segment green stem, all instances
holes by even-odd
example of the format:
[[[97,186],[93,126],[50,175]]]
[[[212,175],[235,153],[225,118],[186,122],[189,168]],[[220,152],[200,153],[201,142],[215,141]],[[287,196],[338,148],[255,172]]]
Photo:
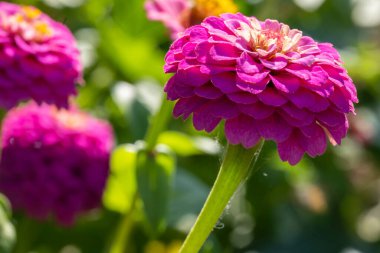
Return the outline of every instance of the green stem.
[[[228,145],[227,150],[218,175],[213,187],[200,214],[180,250],[180,253],[197,253],[199,251],[213,229],[219,218],[222,214],[229,201],[241,183],[247,179],[260,152],[264,142],[263,140],[254,147],[250,149],[246,149],[240,145]]]
[[[110,253],[122,253],[126,252],[125,250],[128,243],[129,236],[133,226],[136,207],[138,199],[137,194],[134,198],[129,212],[128,212],[123,216],[115,235],[115,237],[108,251]]]
[[[172,102],[171,102],[167,100],[163,97],[161,106],[158,112],[154,117],[152,121],[145,137],[146,147],[147,151],[153,150],[157,143],[157,140],[161,132],[164,131],[171,117],[171,113],[173,106]]]
[[[25,216],[19,220],[19,221],[17,225],[17,238],[16,243],[13,249],[12,253],[24,253],[28,252],[31,248],[31,246],[34,242],[37,237],[38,234],[37,227],[38,224],[34,221]]]
[[[146,150],[151,151],[156,146],[159,135],[164,131],[170,119],[173,105],[163,97],[161,106],[159,110],[152,120],[145,136]],[[130,232],[134,222],[133,218],[136,207],[136,203],[134,203],[131,208],[130,212],[126,213],[122,219],[118,228],[116,232],[115,237],[108,252],[111,253],[121,253],[125,252],[125,250]],[[138,201],[137,193],[134,202]]]

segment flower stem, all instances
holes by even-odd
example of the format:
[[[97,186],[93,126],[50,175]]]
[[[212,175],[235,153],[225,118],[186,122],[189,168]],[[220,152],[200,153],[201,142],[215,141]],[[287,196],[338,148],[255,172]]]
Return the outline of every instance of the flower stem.
[[[152,120],[145,136],[146,150],[151,151],[156,146],[159,135],[164,131],[170,119],[173,104],[169,101],[168,101],[163,97],[161,106],[159,110]],[[133,218],[136,207],[136,203],[131,206],[131,210],[123,216],[121,220],[117,231],[116,232],[115,237],[110,248],[108,252],[111,253],[124,253],[125,251],[128,239],[133,223]],[[134,202],[138,202],[138,196],[136,192],[136,194]],[[147,161],[149,159],[144,159]]]
[[[264,142],[262,139],[256,146],[250,149],[246,149],[240,145],[228,145],[226,153],[216,180],[206,201],[200,214],[181,248],[179,253],[197,253],[199,251],[213,229],[219,218],[222,214],[229,201],[241,183],[247,179],[260,152]]]
[[[38,235],[38,223],[25,216],[19,220],[19,221],[17,225],[17,238],[16,243],[14,246],[12,253],[23,253],[28,252],[31,248],[31,247]]]
[[[164,98],[163,97],[161,106],[157,114],[153,118],[149,128],[145,137],[146,147],[147,151],[153,150],[157,143],[157,140],[161,132],[164,131],[170,119],[173,105],[172,103]]]
[[[115,235],[115,237],[110,248],[108,252],[111,253],[124,253],[125,251],[129,236],[133,226],[136,207],[138,199],[137,194],[136,194],[134,198],[129,212],[128,212],[123,216]]]

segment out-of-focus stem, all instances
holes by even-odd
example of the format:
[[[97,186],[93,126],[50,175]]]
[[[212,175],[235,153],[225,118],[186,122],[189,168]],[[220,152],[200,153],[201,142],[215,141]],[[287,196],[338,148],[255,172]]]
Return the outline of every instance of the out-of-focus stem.
[[[118,228],[115,234],[114,240],[113,240],[109,250],[108,252],[111,253],[122,253],[126,252],[126,247],[128,244],[130,233],[133,227],[135,211],[136,211],[136,207],[138,199],[137,194],[136,194],[134,198],[129,212],[126,213],[122,218]]]
[[[34,221],[25,216],[20,219],[20,220],[17,225],[16,230],[17,235],[16,233],[17,238],[16,243],[13,249],[12,253],[25,253],[29,251],[31,246],[36,238],[38,234],[38,226],[37,222]]]
[[[172,102],[169,101],[164,98],[163,97],[161,106],[158,112],[153,118],[151,122],[150,126],[145,137],[146,148],[148,151],[153,150],[157,143],[157,140],[159,136],[165,129],[171,117],[171,112],[173,108]]]
[[[152,120],[146,134],[145,139],[146,146],[145,147],[147,151],[152,151],[156,146],[159,135],[165,130],[168,123],[170,119],[173,105],[163,97],[161,106],[159,110]],[[136,203],[134,203],[131,208],[130,212],[127,213],[123,216],[118,229],[116,232],[115,237],[108,252],[111,253],[122,253],[126,252],[126,247],[131,229],[132,229],[134,220],[134,214],[136,207]],[[138,201],[138,195],[136,194],[134,202]]]

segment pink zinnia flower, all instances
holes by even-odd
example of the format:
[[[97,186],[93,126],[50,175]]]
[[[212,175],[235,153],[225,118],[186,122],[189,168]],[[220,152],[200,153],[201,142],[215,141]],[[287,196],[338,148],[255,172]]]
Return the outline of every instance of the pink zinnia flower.
[[[67,106],[68,102],[68,97],[76,93],[75,86],[76,82],[81,81],[81,73],[82,69],[79,60],[79,51],[77,50],[75,41],[70,31],[64,25],[53,20],[34,7],[24,6],[3,2],[0,2],[0,107],[7,108],[15,106],[18,102],[29,99],[32,99],[39,103],[44,102],[55,104],[59,106]]]
[[[60,224],[71,225],[78,214],[100,206],[102,195],[109,172],[109,159],[111,150],[113,146],[113,133],[110,125],[106,122],[97,119],[75,109],[65,110],[59,110],[53,106],[43,105],[39,107],[35,104],[29,104],[25,107],[12,109],[7,115],[4,121],[2,131],[2,148],[0,168],[0,192],[4,193],[10,200],[14,209],[26,211],[29,216],[43,220],[52,215]]]
[[[346,136],[348,127],[347,114],[355,112],[353,103],[358,102],[356,88],[343,66],[338,52],[328,43],[318,43],[311,38],[303,35],[301,31],[290,28],[286,25],[274,20],[259,21],[253,17],[246,17],[241,14],[225,14],[220,17],[209,17],[201,24],[189,28],[172,45],[166,56],[165,73],[175,73],[168,82],[165,88],[169,100],[177,100],[174,112],[175,117],[183,116],[186,120],[192,113],[194,126],[198,130],[212,131],[221,121],[225,119],[225,131],[227,140],[232,144],[241,144],[247,148],[252,147],[262,138],[276,142],[281,159],[293,165],[299,162],[305,153],[313,157],[324,153],[327,145],[326,134],[333,144],[341,143],[342,138]]]

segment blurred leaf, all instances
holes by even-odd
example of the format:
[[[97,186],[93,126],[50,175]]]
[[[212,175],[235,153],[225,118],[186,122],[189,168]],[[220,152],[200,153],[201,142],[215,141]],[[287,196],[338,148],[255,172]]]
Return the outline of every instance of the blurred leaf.
[[[196,177],[190,173],[183,169],[178,169],[175,177],[174,192],[170,204],[168,219],[170,225],[175,227],[179,230],[185,230],[180,227],[183,225],[181,221],[182,218],[189,214],[196,216],[200,211],[209,193],[210,189],[206,184],[201,181]]]
[[[14,227],[13,226],[9,219],[10,217],[10,207],[8,202],[4,196],[0,194],[0,252],[2,253],[6,253],[11,252],[11,250],[15,241],[16,236]]]
[[[162,89],[157,81],[151,80],[142,80],[135,84],[131,84],[127,82],[122,81],[116,83],[112,89],[112,97],[115,102],[118,106],[121,111],[125,112],[134,100],[138,100],[152,114],[157,111],[161,103],[161,96],[159,96],[162,91]]]
[[[155,43],[148,38],[136,37],[131,36],[123,31],[117,24],[110,20],[103,23],[99,27],[100,33],[102,38],[108,38],[105,40],[101,41],[100,47],[108,59],[112,62],[114,67],[122,73],[124,77],[130,80],[136,81],[145,76],[151,76],[163,83],[167,77],[163,74],[162,67],[164,63],[164,54],[155,48]]]
[[[127,116],[129,128],[136,140],[137,139],[141,139],[145,136],[146,130],[147,132],[149,122],[148,119],[150,114],[145,105],[141,103],[142,102],[135,98],[127,109],[126,118]]]
[[[111,173],[109,177],[106,189],[104,195],[103,200],[105,207],[111,210],[116,211],[122,213],[128,212],[131,207],[134,197],[136,193],[136,161],[138,149],[137,145],[131,144],[127,144],[118,147],[113,153],[111,159]]]
[[[109,12],[111,8],[111,1],[107,0],[99,0],[95,1],[86,1],[86,3],[83,8],[84,9],[88,19],[93,22],[98,22],[100,18],[101,18],[107,14],[107,12]]]
[[[158,145],[155,151],[151,152],[144,151],[140,151],[138,155],[137,168],[137,179],[139,192],[144,204],[144,209],[147,220],[149,222],[149,226],[153,235],[156,235],[164,230],[166,226],[166,220],[168,209],[170,196],[172,191],[174,172],[175,172],[176,160],[173,154],[169,149],[169,148],[163,145]]]
[[[139,82],[134,85],[126,82],[117,82],[111,92],[113,100],[118,106],[120,111],[126,115],[129,127],[134,139],[142,139],[144,136],[147,130],[149,122],[149,117],[157,110],[160,105],[161,99],[161,88],[156,82],[149,80],[145,80]]]
[[[145,0],[135,0],[131,1],[119,0],[114,0],[113,2],[114,4],[113,15],[116,21],[122,25],[124,29],[129,33],[134,36],[140,36],[145,33],[146,33],[146,29],[150,22],[147,20],[146,13],[144,8],[144,4]]]
[[[170,147],[177,154],[184,156],[188,156],[202,153],[195,144],[192,138],[188,135],[184,134],[180,132],[172,131],[166,131],[168,132],[163,132],[159,137],[158,142],[166,145]]]
[[[137,97],[138,100],[153,114],[158,111],[159,108],[161,104],[161,100],[163,91],[162,88],[158,82],[152,79],[145,79],[147,80],[142,80],[138,82],[135,86]]]
[[[183,156],[188,156],[202,154],[210,154],[212,155],[220,153],[220,147],[217,142],[209,138],[205,137],[194,137],[175,131],[167,131],[162,133],[159,137],[158,142],[166,145],[170,147],[177,154]]]
[[[309,182],[314,180],[316,176],[315,173],[316,169],[312,162],[308,159],[307,158],[303,158],[299,163],[295,165],[291,165],[280,160],[279,156],[277,154],[275,150],[270,156],[274,158],[270,161],[274,164],[274,169],[277,169],[281,171],[285,171],[289,181],[290,182],[294,185],[301,182]]]

